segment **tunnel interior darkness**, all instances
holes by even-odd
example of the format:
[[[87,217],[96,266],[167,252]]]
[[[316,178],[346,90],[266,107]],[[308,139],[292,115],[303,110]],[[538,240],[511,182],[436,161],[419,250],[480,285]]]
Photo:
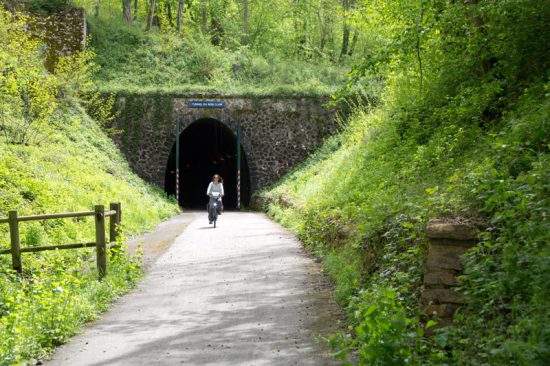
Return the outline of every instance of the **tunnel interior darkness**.
[[[180,149],[179,169],[180,173],[180,190],[179,204],[184,208],[204,209],[207,202],[206,190],[214,174],[219,174],[223,180],[225,195],[223,202],[226,209],[235,209],[237,204],[237,138],[230,129],[220,122],[214,119],[201,119],[191,124],[181,132],[179,137]],[[241,206],[248,206],[250,199],[250,179],[247,161],[241,144]],[[168,159],[165,180],[165,190],[167,194],[175,196],[176,188],[175,168],[176,164],[176,149],[175,142]]]

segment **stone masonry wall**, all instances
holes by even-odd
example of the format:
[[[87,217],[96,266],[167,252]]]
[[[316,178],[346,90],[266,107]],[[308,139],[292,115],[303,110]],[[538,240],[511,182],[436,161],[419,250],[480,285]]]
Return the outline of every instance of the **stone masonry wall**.
[[[67,6],[52,14],[30,14],[35,21],[30,23],[30,30],[34,36],[41,40],[45,47],[45,54],[46,58],[45,63],[46,68],[51,72],[55,72],[55,67],[60,57],[72,55],[85,49],[87,33],[86,16],[84,9]],[[24,2],[19,2],[19,6],[20,10],[25,11]]]
[[[236,135],[238,120],[241,126],[241,141],[249,166],[252,193],[275,182],[305,158],[325,138],[336,131],[335,110],[322,107],[326,100],[302,97],[289,98],[273,97],[254,98],[238,97],[208,98],[181,96],[129,95],[119,97],[118,107],[121,113],[114,125],[125,132],[114,139],[125,154],[131,166],[142,178],[163,188],[168,157],[176,139],[175,132],[177,119],[181,124],[181,133],[187,127],[200,119],[211,118],[220,121]],[[225,101],[225,108],[188,108],[188,101]]]
[[[451,324],[455,312],[465,301],[464,297],[453,289],[461,285],[458,277],[464,268],[461,257],[467,250],[476,244],[478,235],[477,230],[474,226],[466,223],[436,220],[432,220],[427,224],[426,232],[430,245],[427,257],[423,285],[423,291],[421,295],[421,307],[428,317],[437,320],[437,328],[447,326]]]

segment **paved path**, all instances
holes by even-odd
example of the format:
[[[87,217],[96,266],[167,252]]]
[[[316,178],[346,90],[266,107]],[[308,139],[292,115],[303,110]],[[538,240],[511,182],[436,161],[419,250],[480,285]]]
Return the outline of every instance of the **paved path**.
[[[46,365],[258,365],[335,365],[340,364],[329,356],[325,347],[313,339],[317,333],[326,335],[335,330],[340,313],[317,263],[308,256],[291,233],[261,214],[255,213],[227,212],[221,216],[216,229],[208,225],[205,213],[191,212],[182,215],[187,226],[175,219],[175,225],[186,227],[173,243],[150,267],[149,272],[136,290],[122,298],[101,320],[94,323],[81,335],[59,348]],[[167,234],[160,234],[160,240],[153,235],[143,244],[146,254],[156,241],[166,242]],[[165,227],[161,232],[167,233],[171,228]]]

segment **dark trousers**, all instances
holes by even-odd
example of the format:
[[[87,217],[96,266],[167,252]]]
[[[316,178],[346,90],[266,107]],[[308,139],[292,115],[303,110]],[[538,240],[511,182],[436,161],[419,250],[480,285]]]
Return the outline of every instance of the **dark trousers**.
[[[209,221],[213,221],[214,219],[214,210],[209,209],[215,204],[216,206],[216,214],[218,215],[222,212],[222,207],[221,198],[218,198],[210,197],[209,203],[207,205],[208,217]]]

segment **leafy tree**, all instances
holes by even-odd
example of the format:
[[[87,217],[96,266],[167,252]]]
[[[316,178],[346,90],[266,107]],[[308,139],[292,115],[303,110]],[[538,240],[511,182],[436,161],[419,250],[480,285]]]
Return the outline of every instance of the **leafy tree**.
[[[26,7],[31,11],[35,13],[51,14],[69,5],[71,0],[31,0],[27,2]]]
[[[9,142],[19,144],[26,144],[39,141],[50,132],[51,127],[55,124],[55,113],[58,106],[57,97],[57,80],[50,74],[45,69],[41,55],[39,41],[31,37],[27,31],[27,23],[32,21],[27,17],[21,15],[15,16],[0,8],[0,70],[2,70],[0,74],[0,131]]]

